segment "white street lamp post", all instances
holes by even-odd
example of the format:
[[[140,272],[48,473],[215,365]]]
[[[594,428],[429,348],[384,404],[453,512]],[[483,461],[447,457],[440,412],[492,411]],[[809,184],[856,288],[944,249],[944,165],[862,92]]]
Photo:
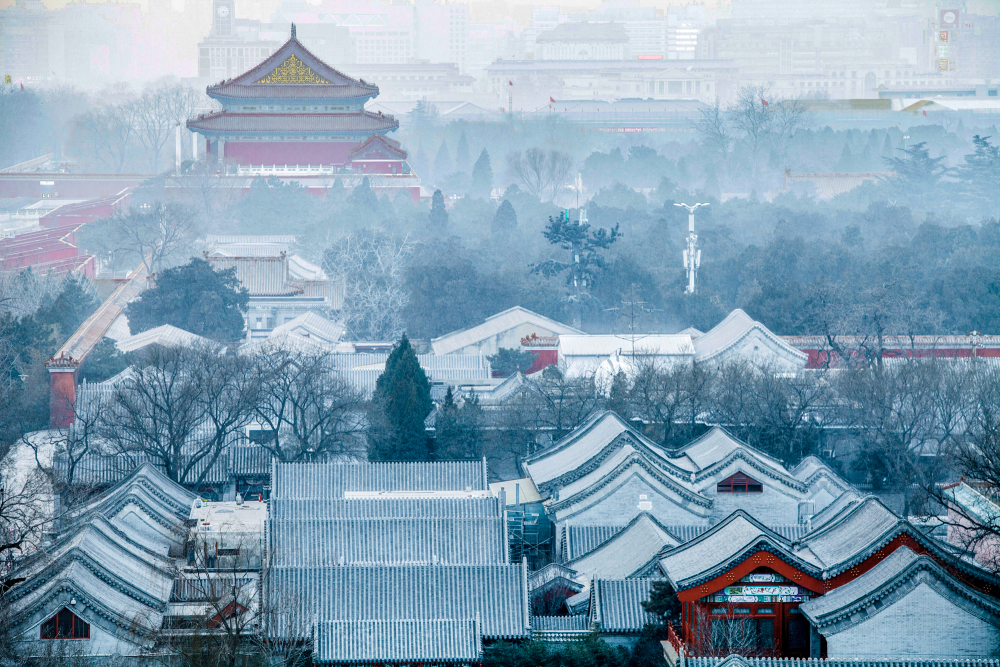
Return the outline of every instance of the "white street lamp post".
[[[689,212],[689,220],[687,242],[687,246],[683,253],[683,257],[684,267],[687,273],[688,283],[685,293],[692,294],[695,292],[695,287],[697,272],[700,265],[700,250],[697,246],[697,236],[694,229],[694,212],[697,208],[710,205],[707,203],[698,203],[691,205],[680,203],[676,203],[673,205],[687,209]]]

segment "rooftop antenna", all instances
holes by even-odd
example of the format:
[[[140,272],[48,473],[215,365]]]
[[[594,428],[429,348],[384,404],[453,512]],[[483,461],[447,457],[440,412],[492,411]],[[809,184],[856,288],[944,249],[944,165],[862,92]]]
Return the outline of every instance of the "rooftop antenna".
[[[693,205],[689,205],[685,203],[676,203],[673,205],[687,209],[689,213],[689,220],[687,242],[687,246],[683,253],[683,261],[688,279],[688,283],[685,294],[693,294],[695,290],[697,271],[700,266],[700,249],[697,248],[697,237],[694,227],[694,211],[698,208],[704,206],[709,206],[709,203],[697,203]]]

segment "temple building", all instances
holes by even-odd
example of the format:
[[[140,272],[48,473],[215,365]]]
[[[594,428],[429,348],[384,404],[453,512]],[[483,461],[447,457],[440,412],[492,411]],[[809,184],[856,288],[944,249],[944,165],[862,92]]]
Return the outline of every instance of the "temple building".
[[[522,467],[545,500],[547,513],[557,528],[556,543],[561,557],[574,561],[588,551],[579,547],[586,542],[592,549],[622,530],[633,520],[645,512],[660,525],[649,529],[658,539],[685,541],[724,519],[736,509],[745,509],[772,529],[794,538],[804,532],[809,518],[850,488],[847,482],[816,458],[808,457],[790,471],[777,459],[736,439],[718,426],[677,450],[668,450],[638,432],[612,411],[596,414],[563,439],[524,460]],[[575,527],[585,528],[586,536]]]
[[[222,110],[187,120],[187,128],[204,138],[207,161],[219,172],[251,176],[328,176],[334,174],[376,175],[386,177],[410,175],[406,152],[398,143],[384,135],[399,128],[399,122],[393,116],[365,111],[365,104],[380,93],[376,85],[352,78],[327,65],[311,53],[298,41],[293,23],[290,39],[257,66],[236,77],[208,87],[206,94],[223,106]]]
[[[833,659],[900,660],[957,658],[987,655],[1000,639],[996,575],[955,554],[954,550],[888,509],[876,498],[860,498],[851,491],[812,518],[812,530],[799,540],[787,540],[740,509],[697,538],[662,553],[657,568],[677,592],[682,605],[681,639],[687,655],[731,655],[828,658]],[[954,641],[959,635],[970,641]]]

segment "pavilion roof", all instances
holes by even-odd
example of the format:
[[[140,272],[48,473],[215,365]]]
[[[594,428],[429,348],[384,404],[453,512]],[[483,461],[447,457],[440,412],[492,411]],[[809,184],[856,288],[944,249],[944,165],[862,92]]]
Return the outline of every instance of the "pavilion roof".
[[[365,98],[378,96],[378,87],[351,77],[331,67],[314,55],[296,39],[293,28],[292,37],[269,57],[253,68],[233,79],[208,87],[207,92],[210,97],[259,99],[334,100]]]
[[[591,551],[578,558],[567,562],[566,566],[586,576],[615,579],[628,577],[645,564],[665,547],[678,545],[681,541],[650,514],[644,511],[630,522],[627,526]]]
[[[800,609],[810,622],[824,630],[824,634],[835,633],[867,620],[871,615],[880,613],[922,583],[926,583],[939,593],[965,607],[974,606],[976,615],[989,618],[994,625],[1000,626],[1000,602],[968,586],[953,576],[930,556],[917,554],[907,546],[901,546],[866,573],[822,596],[802,604]]]
[[[743,510],[738,510],[698,537],[667,552],[660,560],[660,568],[678,591],[686,589],[719,576],[756,551],[770,551],[782,559],[814,576],[819,574],[822,565],[810,554],[793,554],[790,541],[763,525]]]
[[[364,111],[335,113],[303,113],[297,114],[272,112],[264,113],[234,113],[226,111],[221,111],[193,118],[187,121],[187,126],[191,131],[226,133],[306,134],[324,134],[352,132],[362,133],[392,131],[398,129],[399,123],[394,117]]]
[[[349,151],[347,157],[352,160],[363,159],[406,159],[408,153],[402,149],[400,143],[381,134],[374,134],[361,144]]]

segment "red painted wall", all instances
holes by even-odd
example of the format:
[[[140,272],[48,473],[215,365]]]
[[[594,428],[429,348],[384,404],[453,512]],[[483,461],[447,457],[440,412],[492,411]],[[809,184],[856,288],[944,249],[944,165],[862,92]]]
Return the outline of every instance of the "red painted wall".
[[[347,153],[359,144],[356,142],[268,142],[226,141],[224,150],[226,161],[244,165],[343,165],[347,163]]]
[[[389,162],[375,161],[369,162],[362,160],[355,160],[352,164],[356,167],[354,168],[362,173],[373,174],[402,174],[402,161],[393,161]]]
[[[74,422],[74,410],[76,395],[75,370],[65,370],[61,369],[57,371],[50,371],[50,428],[67,428]]]
[[[46,186],[55,192],[56,197],[62,199],[94,199],[113,196],[119,193],[125,188],[134,187],[151,176],[146,175],[124,176],[85,175],[72,177],[58,174],[32,174],[28,177],[14,174],[0,174],[0,198],[12,198],[17,197],[42,198],[42,188],[40,181],[54,181],[54,186]]]

